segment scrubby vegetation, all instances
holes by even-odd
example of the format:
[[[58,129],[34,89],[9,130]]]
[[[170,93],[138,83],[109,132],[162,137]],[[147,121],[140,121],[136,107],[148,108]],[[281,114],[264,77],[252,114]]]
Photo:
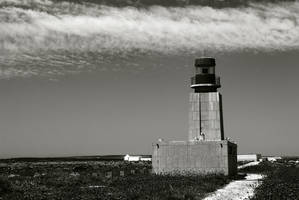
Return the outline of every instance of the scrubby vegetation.
[[[275,162],[263,161],[259,165],[251,166],[244,168],[239,171],[249,173],[261,173],[265,175],[265,177],[260,185],[255,190],[255,195],[250,200],[299,200],[299,163],[299,159],[289,158],[284,158]]]
[[[230,181],[228,177],[219,175],[199,176],[192,175],[186,176],[170,176],[154,175],[150,173],[151,167],[151,163],[146,163],[108,162],[89,162],[56,162],[34,163],[30,162],[14,163],[0,163],[0,199],[7,200],[28,199],[32,200],[39,199],[59,200],[70,199],[86,200],[99,199],[124,199],[122,200],[145,199],[200,199],[208,193],[213,191],[226,184]]]
[[[254,200],[298,200],[299,198],[299,169],[298,167],[290,166],[279,166],[279,167],[273,170],[271,170],[266,173],[267,175],[263,182],[255,191],[255,196],[251,199]]]
[[[120,179],[113,183],[114,186],[120,189],[125,196],[122,197],[125,199],[200,199],[210,192],[214,191],[220,187],[228,183],[229,181],[226,177],[218,175],[202,176],[171,176],[152,175],[148,176],[141,176],[137,178],[131,177],[124,179]]]
[[[4,195],[4,194],[12,192],[13,190],[11,183],[9,182],[7,178],[3,177],[0,177],[0,196]]]

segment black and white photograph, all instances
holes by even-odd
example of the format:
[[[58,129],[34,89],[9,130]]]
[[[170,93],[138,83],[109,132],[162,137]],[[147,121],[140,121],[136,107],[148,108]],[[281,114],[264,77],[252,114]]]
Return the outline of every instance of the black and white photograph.
[[[299,0],[0,0],[0,200],[299,200]]]

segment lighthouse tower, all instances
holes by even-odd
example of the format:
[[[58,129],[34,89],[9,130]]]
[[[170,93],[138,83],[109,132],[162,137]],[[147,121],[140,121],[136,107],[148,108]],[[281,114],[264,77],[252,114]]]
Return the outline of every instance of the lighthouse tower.
[[[214,58],[204,57],[195,60],[195,75],[191,79],[191,88],[194,89],[194,93],[190,93],[189,103],[190,101],[189,120],[189,141],[198,140],[215,141],[224,140],[223,118],[222,109],[222,98],[221,93],[217,92],[217,88],[220,88],[220,77],[215,76],[215,67],[216,63]]]
[[[153,172],[157,174],[188,174],[192,173],[197,174],[207,174],[214,173],[229,175],[233,175],[237,173],[237,145],[230,141],[224,139],[223,117],[222,108],[222,96],[217,90],[220,86],[220,78],[215,75],[215,69],[216,63],[214,58],[204,57],[195,60],[195,74],[191,79],[191,87],[194,91],[190,93],[189,100],[190,109],[189,110],[189,133],[187,141],[165,141],[160,139],[158,142],[153,143],[152,164]]]

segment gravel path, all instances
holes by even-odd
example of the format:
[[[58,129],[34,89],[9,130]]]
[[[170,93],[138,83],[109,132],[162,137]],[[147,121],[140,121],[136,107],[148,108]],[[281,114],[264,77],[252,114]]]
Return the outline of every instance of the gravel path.
[[[216,191],[217,192],[212,193],[203,200],[244,200],[248,199],[254,195],[254,189],[261,183],[260,181],[263,177],[262,175],[258,174],[249,174],[245,177],[246,179],[245,180],[241,180],[233,181],[223,188]]]

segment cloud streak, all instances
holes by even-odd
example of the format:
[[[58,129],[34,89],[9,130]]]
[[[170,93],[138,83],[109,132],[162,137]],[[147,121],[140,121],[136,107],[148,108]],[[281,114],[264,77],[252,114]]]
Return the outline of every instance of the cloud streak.
[[[74,53],[87,52],[97,53],[101,55],[125,55],[152,54],[173,55],[195,53],[202,51],[203,49],[216,52],[222,51],[227,52],[256,50],[261,51],[278,51],[299,49],[299,2],[294,2],[274,4],[252,4],[248,7],[215,9],[210,7],[193,6],[185,7],[166,7],[156,6],[145,8],[138,8],[128,7],[120,8],[89,4],[78,4],[63,2],[57,2],[37,0],[24,0],[20,1],[6,0],[0,6],[0,52],[9,52],[17,55],[14,61],[0,58],[0,62],[5,64],[16,61],[18,56],[24,60],[23,54],[29,54],[30,59],[39,56],[45,51],[44,55],[62,55],[58,52],[70,52]]]

